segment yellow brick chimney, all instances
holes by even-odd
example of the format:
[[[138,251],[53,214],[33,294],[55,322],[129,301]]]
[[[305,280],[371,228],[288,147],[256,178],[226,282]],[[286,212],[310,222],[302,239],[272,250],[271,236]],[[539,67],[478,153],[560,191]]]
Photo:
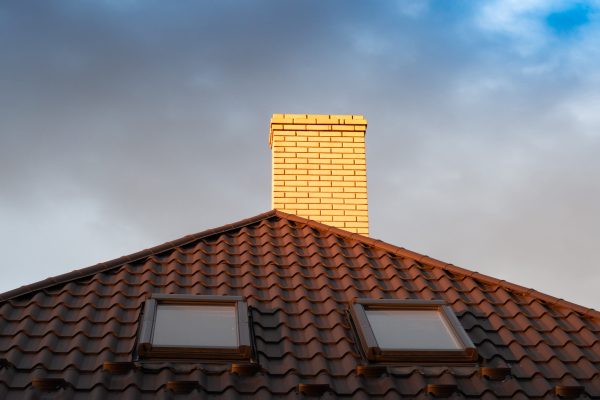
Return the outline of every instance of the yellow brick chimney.
[[[311,219],[355,233],[368,235],[368,210],[366,176],[365,137],[367,122],[363,115],[273,114],[270,124],[270,146],[272,150],[272,208]]]

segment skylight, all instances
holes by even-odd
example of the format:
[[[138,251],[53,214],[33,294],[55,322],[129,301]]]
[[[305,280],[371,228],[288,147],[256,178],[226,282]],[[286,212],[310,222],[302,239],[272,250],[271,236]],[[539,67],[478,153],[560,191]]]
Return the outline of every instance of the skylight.
[[[358,299],[351,309],[353,320],[359,333],[360,343],[368,360],[376,361],[422,363],[450,363],[473,362],[477,360],[477,354],[471,341],[450,308],[441,301],[399,300],[380,300]]]
[[[228,296],[163,295],[153,295],[145,304],[144,314],[138,349],[141,357],[148,358],[194,358],[231,359],[248,358],[250,351],[250,346],[246,303],[240,297]]]

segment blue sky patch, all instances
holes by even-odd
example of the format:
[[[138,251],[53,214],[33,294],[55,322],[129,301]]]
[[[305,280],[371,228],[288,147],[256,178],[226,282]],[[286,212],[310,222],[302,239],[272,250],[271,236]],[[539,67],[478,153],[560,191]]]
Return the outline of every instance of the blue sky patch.
[[[588,23],[590,15],[590,6],[582,3],[578,3],[569,8],[549,14],[546,18],[547,25],[558,34],[568,34],[578,29],[579,27]]]

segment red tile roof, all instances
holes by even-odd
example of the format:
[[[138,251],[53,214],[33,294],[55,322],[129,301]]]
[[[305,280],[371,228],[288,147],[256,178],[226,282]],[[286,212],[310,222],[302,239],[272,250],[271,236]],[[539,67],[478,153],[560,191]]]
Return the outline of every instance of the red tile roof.
[[[291,398],[310,396],[361,398],[428,398],[432,396],[457,395],[476,398],[554,398],[556,394],[600,398],[600,313],[538,292],[457,267],[392,245],[284,213],[272,211],[246,220],[186,237],[118,259],[25,286],[0,295],[0,398],[37,397],[44,393],[62,398],[154,398],[158,397]],[[152,293],[224,295],[243,295],[250,307],[260,373],[244,373],[244,367],[231,368],[230,363],[153,362],[133,360],[143,301]],[[356,369],[363,364],[346,310],[354,298],[429,299],[446,300],[478,349],[481,360],[478,365],[456,366],[390,366],[374,371]]]

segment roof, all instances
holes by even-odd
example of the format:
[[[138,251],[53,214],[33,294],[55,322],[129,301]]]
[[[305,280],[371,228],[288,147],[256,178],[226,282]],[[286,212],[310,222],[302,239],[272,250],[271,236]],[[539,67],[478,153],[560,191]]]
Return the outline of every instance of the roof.
[[[482,398],[553,398],[556,391],[580,387],[591,398],[600,398],[600,313],[526,288],[460,268],[395,246],[275,210],[249,219],[182,238],[131,255],[35,283],[0,295],[0,398],[38,397],[43,389],[59,389],[47,392],[49,396],[84,398],[164,398],[194,396],[229,398],[298,398],[298,391],[327,389],[323,398],[428,398],[432,388],[454,387],[455,396]],[[244,297],[250,306],[260,373],[247,375],[233,372],[229,363],[132,362],[143,303],[151,293],[235,295]],[[482,362],[473,366],[388,366],[383,375],[367,377],[356,373],[357,366],[363,364],[346,311],[355,298],[444,300],[449,304],[477,348]],[[510,368],[510,376],[501,380],[489,379],[481,367]]]

